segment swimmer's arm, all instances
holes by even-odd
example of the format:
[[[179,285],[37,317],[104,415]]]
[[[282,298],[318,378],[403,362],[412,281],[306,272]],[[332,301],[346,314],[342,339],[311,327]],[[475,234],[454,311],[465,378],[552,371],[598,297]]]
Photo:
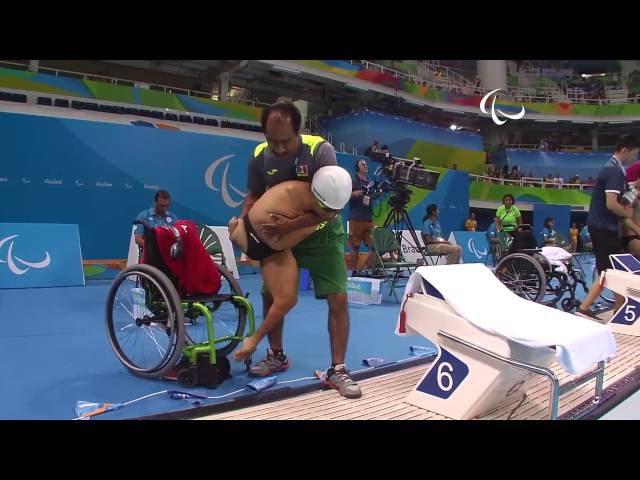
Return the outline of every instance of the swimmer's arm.
[[[640,227],[634,223],[632,219],[627,217],[623,218],[620,218],[620,223],[624,230],[625,229],[627,230],[625,231],[630,231],[637,235],[640,235]]]
[[[314,208],[313,203],[318,201],[311,195],[305,196],[300,194],[300,190],[292,186],[287,191],[292,205],[296,205],[299,209],[300,214],[293,217],[287,217],[279,214],[269,213],[272,223],[262,224],[263,231],[267,234],[281,236],[296,230],[316,226],[325,221],[330,220],[336,216],[337,212],[328,212]]]
[[[265,233],[269,235],[276,235],[281,236],[296,230],[313,226],[320,224],[324,219],[311,210],[293,218],[289,218],[279,214],[271,213],[270,216],[272,220],[272,223],[262,224],[262,227]]]
[[[611,212],[617,216],[624,227],[629,229],[635,233],[640,235],[640,228],[631,220],[632,211],[617,201],[619,192],[615,191],[606,191],[606,206]]]

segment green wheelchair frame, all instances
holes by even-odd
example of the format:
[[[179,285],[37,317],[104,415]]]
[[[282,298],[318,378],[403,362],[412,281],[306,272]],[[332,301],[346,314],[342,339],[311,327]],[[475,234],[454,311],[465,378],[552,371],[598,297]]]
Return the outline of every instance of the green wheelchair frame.
[[[252,335],[255,331],[255,317],[252,305],[245,296],[232,295],[229,300],[237,307],[245,309],[247,314],[249,326],[249,331],[247,336],[241,336],[229,335],[222,337],[216,338],[212,312],[205,303],[197,302],[181,302],[182,309],[188,312],[196,311],[205,317],[207,329],[207,340],[202,342],[183,346],[182,351],[183,357],[188,359],[189,369],[198,368],[198,359],[202,357],[208,360],[210,365],[215,367],[220,354],[215,348],[215,344],[226,342],[239,342]],[[192,372],[186,379],[179,370],[177,379],[182,386],[195,386],[198,380],[198,373],[192,380]],[[245,366],[248,370],[252,362],[251,355],[245,361]],[[207,382],[211,387],[211,383],[219,383],[217,379],[213,382]]]
[[[175,369],[178,382],[183,386],[190,387],[200,384],[214,389],[228,374],[228,362],[225,357],[234,350],[237,344],[255,332],[255,318],[253,306],[243,293],[230,271],[226,269],[222,249],[215,233],[209,227],[198,225],[201,239],[211,257],[222,255],[223,265],[216,265],[221,274],[222,285],[229,284],[231,293],[196,296],[180,299],[176,288],[167,274],[155,266],[146,264],[134,265],[122,271],[113,282],[107,298],[106,313],[106,320],[110,343],[117,357],[133,374],[147,378],[161,378]],[[141,368],[133,363],[120,344],[114,324],[114,305],[119,286],[130,276],[135,276],[135,287],[144,287],[145,297],[144,307],[152,316],[146,314],[141,318],[134,318],[136,327],[163,325],[170,342],[171,354],[166,354],[161,363],[151,368]],[[228,302],[232,304],[238,316],[238,327],[235,334],[216,338],[215,334],[214,315],[221,305]],[[185,317],[191,320],[193,326],[199,317],[204,317],[206,324],[206,339],[196,342],[190,336],[185,327]],[[149,287],[154,283],[159,290],[155,296]],[[216,344],[230,342],[225,346],[216,350]],[[226,371],[224,365],[218,365],[220,358],[227,362]],[[247,368],[251,365],[251,357],[244,361]],[[248,333],[244,334],[248,319]],[[163,298],[157,299],[159,293]]]

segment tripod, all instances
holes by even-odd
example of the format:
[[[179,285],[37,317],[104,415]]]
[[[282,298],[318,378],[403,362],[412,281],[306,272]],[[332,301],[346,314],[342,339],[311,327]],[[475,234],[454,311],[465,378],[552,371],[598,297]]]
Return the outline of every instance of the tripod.
[[[409,246],[416,249],[420,254],[423,260],[423,265],[428,265],[425,254],[408,213],[407,208],[410,198],[410,191],[405,188],[401,188],[389,199],[388,204],[390,209],[383,225],[383,228],[390,228],[395,231],[396,241],[401,247],[403,236],[403,231],[408,229],[413,244],[408,238]]]

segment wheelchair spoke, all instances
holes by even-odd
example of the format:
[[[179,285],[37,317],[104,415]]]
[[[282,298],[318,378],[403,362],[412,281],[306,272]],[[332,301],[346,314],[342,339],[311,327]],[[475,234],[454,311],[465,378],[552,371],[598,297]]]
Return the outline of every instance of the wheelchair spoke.
[[[519,253],[515,254],[510,254],[503,258],[496,269],[496,274],[500,281],[510,290],[519,297],[534,301],[539,301],[544,294],[546,287],[545,276],[534,257],[527,257]]]
[[[118,302],[122,307],[131,317],[131,318],[135,319],[136,318],[132,311],[130,311],[119,299]]]
[[[163,357],[166,352],[166,350],[161,347],[158,343],[156,339],[154,334],[151,331],[151,327],[150,327],[143,325],[142,328],[145,333],[151,338],[160,354],[161,358]]]

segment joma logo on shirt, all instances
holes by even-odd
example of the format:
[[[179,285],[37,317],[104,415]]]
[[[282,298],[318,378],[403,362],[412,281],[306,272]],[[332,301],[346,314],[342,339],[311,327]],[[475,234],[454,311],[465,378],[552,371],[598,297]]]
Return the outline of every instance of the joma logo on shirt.
[[[271,176],[275,175],[278,171],[278,169],[272,169],[267,172],[267,175]]]

